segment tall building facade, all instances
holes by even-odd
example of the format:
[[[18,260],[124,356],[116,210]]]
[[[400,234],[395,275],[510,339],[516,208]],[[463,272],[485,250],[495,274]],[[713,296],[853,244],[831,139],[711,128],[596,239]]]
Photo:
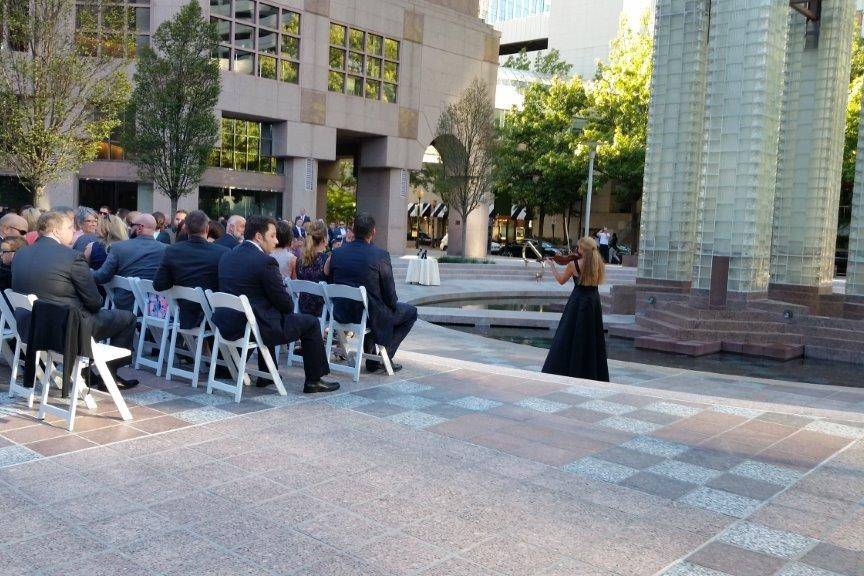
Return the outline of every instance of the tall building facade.
[[[531,16],[538,14],[548,13],[550,9],[551,0],[485,0],[481,5],[481,18],[492,24],[509,20]]]
[[[373,213],[378,223],[379,243],[398,255],[405,251],[408,170],[420,169],[424,152],[432,142],[440,113],[477,77],[494,88],[498,64],[499,33],[478,18],[478,0],[201,0],[206,16],[217,26],[220,41],[214,57],[220,62],[222,87],[217,109],[221,122],[220,143],[196,192],[179,200],[182,208],[203,208],[211,213],[265,213],[288,218],[304,209],[315,217],[326,213],[326,179],[340,159],[353,158],[357,180],[357,209]],[[148,211],[170,209],[167,197],[140,177],[134,164],[128,161],[116,137],[104,142],[99,160],[87,163],[46,190],[51,205],[106,205]],[[182,2],[175,0],[114,0],[99,10],[115,12],[119,3],[133,46],[149,42],[150,35],[181,8]],[[76,22],[80,37],[94,32],[79,12]],[[478,227],[477,234],[486,236],[486,227]],[[104,23],[106,19],[103,14],[92,21]]]

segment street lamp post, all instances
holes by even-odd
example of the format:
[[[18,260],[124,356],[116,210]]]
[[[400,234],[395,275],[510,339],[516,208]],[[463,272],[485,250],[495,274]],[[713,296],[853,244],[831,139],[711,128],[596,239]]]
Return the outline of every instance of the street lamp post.
[[[585,207],[584,226],[584,236],[590,236],[590,218],[593,187],[594,162],[596,155],[596,142],[589,142],[589,161],[588,184]]]
[[[417,190],[418,197],[417,212],[417,230],[415,244],[415,248],[418,249],[420,248],[420,233],[422,209],[422,203],[423,191],[420,187]]]

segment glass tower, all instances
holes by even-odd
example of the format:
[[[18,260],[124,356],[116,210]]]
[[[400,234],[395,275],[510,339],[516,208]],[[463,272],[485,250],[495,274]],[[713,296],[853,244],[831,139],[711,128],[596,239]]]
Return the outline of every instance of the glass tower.
[[[485,18],[486,22],[493,24],[517,18],[521,18],[537,14],[548,12],[550,9],[551,0],[487,0]]]

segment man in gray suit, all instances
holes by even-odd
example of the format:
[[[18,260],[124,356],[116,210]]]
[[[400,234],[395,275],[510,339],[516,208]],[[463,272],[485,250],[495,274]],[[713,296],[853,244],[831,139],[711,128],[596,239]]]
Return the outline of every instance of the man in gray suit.
[[[151,215],[144,212],[135,216],[131,224],[131,232],[132,238],[111,245],[107,258],[102,266],[97,270],[93,271],[93,277],[96,283],[100,285],[110,281],[114,276],[135,277],[143,279],[153,280],[164,255],[167,245],[157,240],[154,236],[156,229],[156,219]],[[117,289],[114,294],[114,301],[117,308],[125,310],[133,310],[134,295],[126,290]]]

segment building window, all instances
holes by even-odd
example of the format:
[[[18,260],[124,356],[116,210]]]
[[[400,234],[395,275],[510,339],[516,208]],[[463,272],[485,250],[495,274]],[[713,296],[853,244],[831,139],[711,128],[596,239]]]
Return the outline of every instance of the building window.
[[[114,0],[103,2],[86,0],[77,2],[75,19],[76,33],[76,42],[86,54],[105,55],[120,57],[134,57],[142,46],[150,46],[150,13],[149,0]]]
[[[102,160],[125,160],[126,158],[125,152],[120,143],[120,136],[121,128],[119,127],[112,130],[108,138],[99,143],[99,149],[97,153],[97,159]]]
[[[330,28],[329,67],[328,90],[388,102],[397,102],[400,49],[400,41],[336,23],[331,23]]]
[[[272,124],[225,117],[221,121],[221,148],[214,150],[210,161],[211,166],[236,170],[261,172],[275,174],[277,170],[276,160],[272,155]]]
[[[236,214],[244,216],[261,215],[272,217],[282,217],[282,192],[267,190],[254,190],[200,186],[199,191],[199,208],[214,217]]]
[[[218,61],[221,69],[295,84],[299,83],[300,39],[300,14],[277,6],[251,0],[210,0],[210,20],[216,24],[220,43],[213,55]]]

